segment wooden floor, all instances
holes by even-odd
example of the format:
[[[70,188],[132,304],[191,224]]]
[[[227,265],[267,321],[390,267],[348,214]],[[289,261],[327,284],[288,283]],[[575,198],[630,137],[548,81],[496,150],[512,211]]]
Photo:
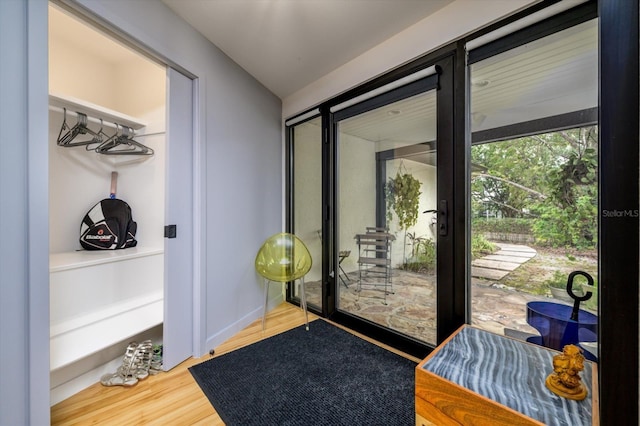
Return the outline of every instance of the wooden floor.
[[[53,406],[51,410],[52,425],[85,425],[92,424],[117,425],[225,425],[222,421],[190,374],[187,368],[211,358],[208,356],[197,359],[189,359],[168,372],[149,377],[130,388],[116,387],[105,387],[97,383],[77,394]],[[267,315],[266,331],[262,331],[260,319],[215,349],[215,357],[304,324],[304,317],[299,307],[284,303]],[[417,362],[420,360],[394,350],[397,353]],[[310,321],[319,318],[310,313],[309,317]]]

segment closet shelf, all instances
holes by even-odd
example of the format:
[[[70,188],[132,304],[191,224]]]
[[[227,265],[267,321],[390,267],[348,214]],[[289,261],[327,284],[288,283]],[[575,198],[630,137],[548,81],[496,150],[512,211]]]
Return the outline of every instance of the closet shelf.
[[[118,262],[131,259],[157,255],[164,253],[164,248],[152,247],[135,247],[120,250],[98,251],[91,251],[83,250],[70,252],[54,253],[50,253],[50,273],[93,266],[103,264]]]
[[[54,370],[63,367],[160,324],[163,322],[164,303],[162,290],[139,297],[123,301],[117,304],[51,325],[50,330],[50,369]]]
[[[61,108],[66,108],[71,111],[80,112],[92,117],[105,120],[110,121],[133,128],[134,130],[138,130],[148,125],[139,119],[83,100],[69,96],[53,93],[49,93],[49,105]]]

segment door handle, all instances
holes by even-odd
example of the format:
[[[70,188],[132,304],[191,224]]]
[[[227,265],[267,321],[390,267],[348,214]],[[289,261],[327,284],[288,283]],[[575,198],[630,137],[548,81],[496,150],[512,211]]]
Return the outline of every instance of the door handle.
[[[167,238],[176,238],[177,236],[177,225],[173,224],[174,225],[166,225],[164,228],[164,237]]]
[[[448,233],[448,205],[447,200],[440,200],[439,207],[439,213],[438,224],[439,236],[446,236]]]

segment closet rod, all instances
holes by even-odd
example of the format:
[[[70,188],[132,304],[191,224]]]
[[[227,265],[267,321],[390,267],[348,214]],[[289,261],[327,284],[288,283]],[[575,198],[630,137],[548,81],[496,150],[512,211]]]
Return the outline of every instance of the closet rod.
[[[87,121],[92,123],[101,124],[107,127],[113,128],[115,129],[122,126],[118,124],[103,120],[102,122],[100,119],[92,117],[87,115]],[[65,109],[60,107],[53,106],[49,105],[49,110],[61,113],[65,113]],[[66,115],[72,117],[77,118],[78,114],[77,112],[72,110],[66,109]]]
[[[102,120],[87,115],[87,121],[93,123],[101,125],[115,129],[121,128],[124,126],[118,123]],[[160,132],[149,133],[141,134],[136,134],[135,130],[133,130],[133,136],[138,137],[157,135],[166,133],[164,131]],[[49,105],[49,110],[56,112],[63,113],[65,112],[64,108]],[[66,111],[67,116],[77,118],[78,112],[68,109]]]

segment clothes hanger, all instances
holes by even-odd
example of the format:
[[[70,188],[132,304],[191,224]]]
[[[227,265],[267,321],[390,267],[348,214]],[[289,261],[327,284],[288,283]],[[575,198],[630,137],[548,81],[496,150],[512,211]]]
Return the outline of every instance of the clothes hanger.
[[[124,129],[125,126],[122,126],[117,123],[114,123],[116,127],[116,132],[110,137],[97,147],[94,150],[95,152],[100,153],[106,153],[114,148],[118,147],[121,143],[125,133],[126,132],[128,139],[129,131]],[[121,148],[117,150],[120,152],[133,150],[136,148],[125,149]]]
[[[57,143],[59,146],[68,147],[81,146],[102,143],[103,139],[103,135],[106,136],[102,131],[102,127],[97,133],[87,127],[88,122],[87,115],[76,111],[77,117],[77,123],[71,128],[67,125],[66,118],[66,108],[64,108],[63,122],[58,136]],[[87,135],[85,134],[91,135],[93,139],[80,141],[73,141],[80,135]]]
[[[93,140],[85,145],[85,150],[90,151],[95,151],[95,147],[90,146],[96,144],[101,144],[106,140],[110,139],[110,136],[106,134],[103,130],[103,120],[104,119],[100,118],[100,126],[101,126],[98,132],[97,131],[97,136],[94,136]]]
[[[138,142],[133,139],[135,133],[133,129],[127,126],[123,126],[116,123],[116,133],[110,138],[104,142],[94,150],[98,153],[108,155],[154,155],[154,150]]]

